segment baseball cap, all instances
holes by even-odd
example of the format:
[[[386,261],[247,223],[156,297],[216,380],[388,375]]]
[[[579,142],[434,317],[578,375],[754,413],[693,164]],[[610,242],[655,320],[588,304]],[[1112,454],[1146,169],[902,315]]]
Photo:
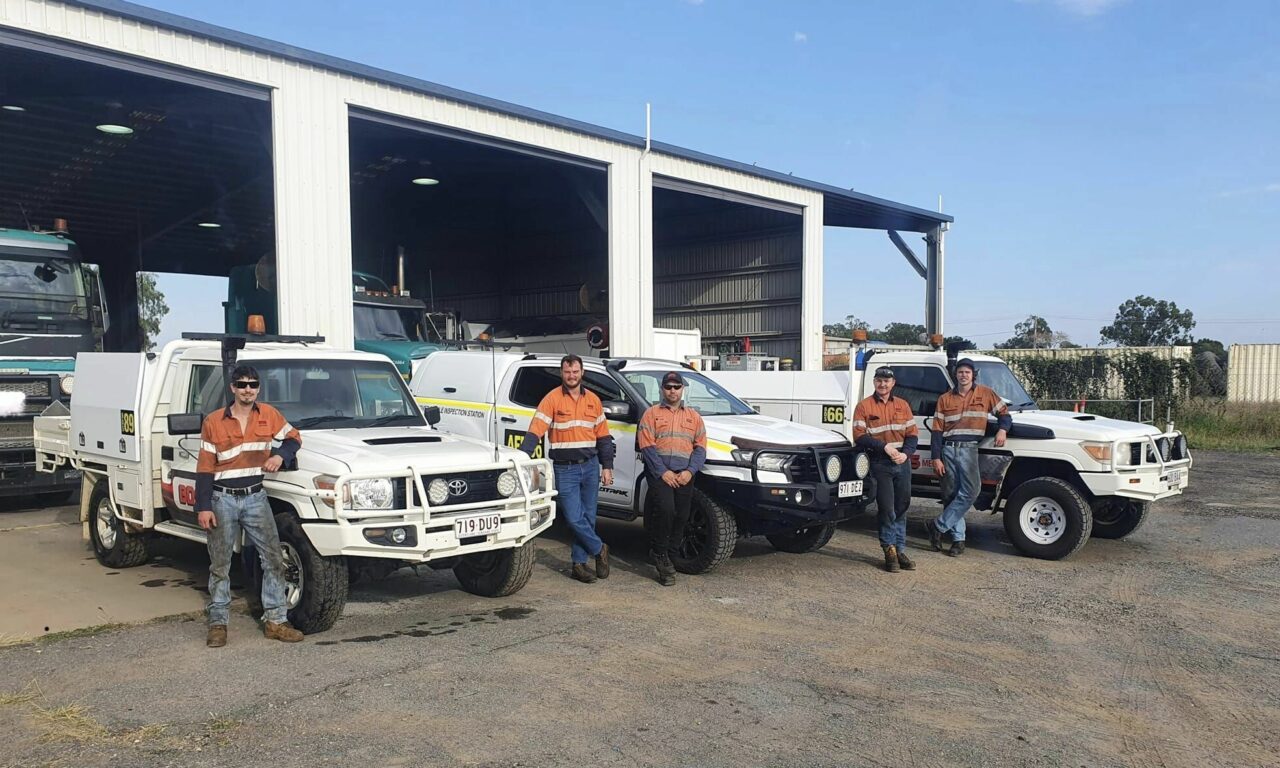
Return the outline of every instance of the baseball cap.
[[[976,372],[976,366],[974,362],[969,358],[962,358],[957,361],[955,368],[967,367],[971,370]]]
[[[879,379],[892,379],[896,377],[892,368],[888,366],[879,366],[874,373],[874,378]]]
[[[683,387],[684,383],[682,376],[678,372],[672,371],[665,374],[662,380],[663,387],[670,384],[677,384]]]

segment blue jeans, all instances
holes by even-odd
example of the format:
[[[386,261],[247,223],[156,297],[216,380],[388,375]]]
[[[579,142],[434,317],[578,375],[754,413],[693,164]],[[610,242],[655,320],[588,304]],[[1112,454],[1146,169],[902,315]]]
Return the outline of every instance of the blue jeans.
[[[894,546],[901,550],[906,548],[906,521],[911,499],[911,467],[909,461],[896,465],[892,461],[876,459],[871,463],[871,473],[875,480],[879,527],[879,540],[882,547]]]
[[[943,481],[945,508],[935,522],[937,529],[944,533],[950,533],[953,541],[965,541],[965,515],[973,505],[981,485],[978,442],[944,443],[942,450],[942,458],[946,474]]]
[[[274,623],[284,623],[287,619],[286,584],[284,578],[285,569],[276,525],[264,490],[248,496],[235,496],[214,491],[212,506],[217,525],[208,534],[207,544],[211,562],[209,582],[210,601],[207,607],[208,625],[227,625],[231,598],[229,574],[235,545],[243,531],[258,552],[263,572],[261,599],[264,611],[263,620]]]
[[[598,457],[579,464],[554,465],[554,473],[557,492],[558,510],[568,525],[574,538],[571,548],[572,563],[577,564],[586,564],[589,558],[598,555],[601,551],[603,544],[596,532],[597,504],[601,474]]]

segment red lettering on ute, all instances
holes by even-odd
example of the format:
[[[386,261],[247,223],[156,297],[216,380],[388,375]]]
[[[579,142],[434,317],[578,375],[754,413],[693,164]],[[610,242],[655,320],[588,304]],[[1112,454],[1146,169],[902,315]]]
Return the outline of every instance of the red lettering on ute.
[[[196,501],[195,496],[195,490],[194,486],[182,484],[177,486],[179,505],[194,507]]]

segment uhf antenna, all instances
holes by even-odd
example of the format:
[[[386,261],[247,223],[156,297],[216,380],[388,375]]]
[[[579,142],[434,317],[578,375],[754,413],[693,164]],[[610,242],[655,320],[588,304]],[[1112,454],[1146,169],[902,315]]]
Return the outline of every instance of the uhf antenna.
[[[23,217],[28,231],[32,231],[31,223],[25,211],[25,208],[21,202],[18,202],[17,204]]]
[[[490,423],[490,440],[493,444],[495,453],[494,458],[496,464],[499,460],[499,449],[496,438],[497,436],[497,417],[498,383],[496,377],[496,346],[491,338],[489,341],[491,356],[491,379],[492,393]]]

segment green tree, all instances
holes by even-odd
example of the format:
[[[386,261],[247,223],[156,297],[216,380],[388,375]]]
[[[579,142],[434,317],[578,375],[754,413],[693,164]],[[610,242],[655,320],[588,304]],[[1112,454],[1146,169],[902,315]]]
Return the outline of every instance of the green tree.
[[[142,351],[152,351],[155,346],[155,339],[159,333],[162,320],[169,310],[163,292],[159,290],[154,273],[141,272],[137,273],[139,324],[142,334]]]
[[[829,324],[824,324],[823,329],[824,335],[846,338],[852,338],[852,331],[857,330],[867,330],[869,325],[865,322],[852,315],[847,315],[844,322],[840,322]]]
[[[1163,346],[1191,343],[1190,332],[1195,325],[1192,312],[1188,310],[1180,310],[1176,303],[1141,295],[1120,304],[1113,323],[1102,328],[1099,332],[1104,343],[1113,343],[1119,346]]]
[[[1024,320],[1016,324],[1014,328],[1014,336],[1004,342],[995,344],[995,348],[1006,349],[1045,348],[1062,347],[1071,343],[1066,334],[1053,331],[1047,321],[1043,317],[1031,315]]]
[[[896,322],[888,323],[883,329],[876,329],[869,332],[869,339],[884,342],[895,345],[916,345],[922,343],[922,337],[925,333],[925,327],[921,324],[915,324]]]
[[[970,340],[961,336],[946,336],[944,339],[944,346],[948,346],[954,344],[962,344],[966,345],[970,348],[974,348],[977,346]]]

